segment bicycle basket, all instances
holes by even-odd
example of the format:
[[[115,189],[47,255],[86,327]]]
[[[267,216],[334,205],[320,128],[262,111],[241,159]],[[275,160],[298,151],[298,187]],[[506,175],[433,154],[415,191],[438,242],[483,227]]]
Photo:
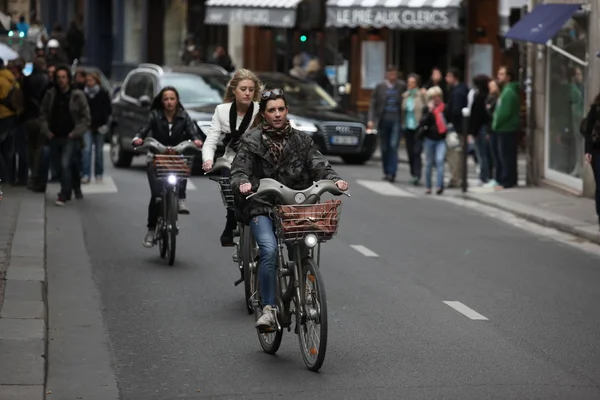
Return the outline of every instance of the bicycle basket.
[[[225,207],[232,210],[235,209],[234,197],[233,192],[231,185],[231,178],[228,176],[221,176],[217,177],[211,177],[210,179],[218,183],[220,187],[220,193]]]
[[[295,242],[303,240],[307,234],[314,234],[320,243],[331,239],[337,232],[340,218],[342,200],[330,200],[323,203],[304,205],[282,205],[275,207],[275,218],[279,236],[285,242]]]
[[[153,160],[153,162],[156,169],[156,173],[158,178],[174,175],[181,178],[186,178],[191,175],[191,171],[193,156],[175,155],[169,155],[155,154]]]

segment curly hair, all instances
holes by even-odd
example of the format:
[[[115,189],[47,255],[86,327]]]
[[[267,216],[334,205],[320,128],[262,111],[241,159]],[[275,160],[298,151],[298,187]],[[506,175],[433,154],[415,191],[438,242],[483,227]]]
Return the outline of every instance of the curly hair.
[[[238,69],[235,73],[229,82],[226,88],[224,97],[223,102],[228,103],[235,101],[235,96],[234,91],[242,80],[250,80],[254,82],[255,86],[254,96],[253,101],[259,101],[260,95],[264,89],[264,85],[255,74],[251,71],[247,69]]]

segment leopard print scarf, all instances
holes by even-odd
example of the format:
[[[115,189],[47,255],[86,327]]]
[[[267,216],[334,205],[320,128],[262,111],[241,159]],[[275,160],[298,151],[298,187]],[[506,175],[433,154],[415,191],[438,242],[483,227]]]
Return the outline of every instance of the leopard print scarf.
[[[263,137],[267,145],[269,153],[270,153],[275,163],[278,164],[281,160],[283,156],[283,152],[286,140],[292,130],[288,119],[284,124],[281,128],[275,128],[263,121],[261,128],[262,129]]]

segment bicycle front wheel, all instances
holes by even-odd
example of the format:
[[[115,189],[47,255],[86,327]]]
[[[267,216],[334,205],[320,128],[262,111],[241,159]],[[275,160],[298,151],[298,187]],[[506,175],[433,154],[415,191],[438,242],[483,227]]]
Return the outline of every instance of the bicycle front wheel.
[[[317,263],[310,257],[303,261],[300,280],[301,295],[304,297],[300,300],[301,308],[304,312],[304,317],[298,323],[299,328],[298,333],[301,352],[304,362],[307,368],[312,371],[318,371],[321,367],[324,361],[326,352],[328,330],[327,307],[324,284]],[[300,319],[299,314],[297,311],[297,318]]]
[[[174,192],[168,192],[167,201],[167,207],[166,230],[166,240],[168,240],[168,265],[173,266],[175,261],[176,247],[177,225],[177,217],[178,213],[177,204],[177,200]]]

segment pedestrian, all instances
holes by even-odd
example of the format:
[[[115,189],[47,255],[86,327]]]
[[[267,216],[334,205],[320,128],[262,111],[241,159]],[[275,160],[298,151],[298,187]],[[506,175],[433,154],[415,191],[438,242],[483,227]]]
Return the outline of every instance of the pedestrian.
[[[504,188],[511,188],[518,185],[517,157],[518,151],[518,134],[520,126],[520,111],[521,107],[518,89],[518,82],[514,81],[515,75],[513,71],[507,67],[503,66],[498,69],[498,81],[501,86],[501,91],[494,114],[493,119],[492,127],[498,136],[498,142],[499,162],[502,174],[499,184],[495,189],[500,190]]]
[[[17,80],[11,70],[5,66],[4,61],[0,58],[0,179],[4,182],[10,182],[13,175],[14,139],[14,132],[17,122],[17,114],[13,108],[9,103],[10,93],[18,84]]]
[[[468,134],[473,137],[475,144],[475,150],[479,165],[479,180],[482,185],[486,184],[491,178],[491,153],[487,133],[487,129],[490,119],[489,114],[486,109],[486,103],[489,93],[489,82],[491,78],[485,75],[478,75],[473,78],[474,96],[470,111]]]
[[[452,128],[455,133],[448,132],[447,137],[447,159],[451,177],[447,188],[459,187],[462,181],[463,170],[462,149],[460,142],[455,139],[468,132],[464,132],[462,109],[468,106],[468,95],[469,89],[461,80],[461,72],[456,68],[451,68],[446,75],[446,80],[449,90],[445,111],[445,115],[447,123],[452,125]]]
[[[55,203],[58,206],[64,206],[71,198],[74,182],[80,182],[80,176],[74,176],[74,154],[78,153],[81,146],[82,135],[89,129],[91,117],[85,94],[72,86],[70,69],[66,66],[58,66],[55,72],[54,86],[45,95],[42,103],[40,121],[41,119],[42,130],[50,140],[50,144],[60,161],[61,190]],[[83,197],[80,190],[75,193],[77,198]]]
[[[423,145],[426,158],[425,178],[426,194],[431,194],[433,185],[432,178],[432,172],[434,163],[436,167],[436,176],[437,194],[440,195],[444,192],[444,177],[446,150],[446,135],[448,131],[448,125],[444,113],[446,105],[443,100],[443,92],[440,87],[435,86],[427,90],[427,111],[420,123],[418,129],[419,135],[423,137],[424,143]]]
[[[598,93],[591,106],[580,130],[584,137],[584,160],[590,164],[593,172],[595,183],[595,205],[599,226],[600,224],[600,93]]]
[[[69,30],[66,35],[66,39],[69,59],[69,63],[73,63],[76,59],[80,60],[82,56],[83,50],[85,43],[85,37],[83,32],[80,28],[80,26],[77,20],[73,19],[70,24]]]
[[[402,110],[402,128],[406,144],[406,150],[410,167],[411,179],[412,184],[416,186],[420,184],[422,164],[421,158],[422,148],[422,142],[417,136],[417,128],[426,110],[427,104],[425,97],[419,89],[419,76],[415,74],[409,74],[407,81],[407,91],[403,93]]]
[[[398,74],[396,66],[392,65],[388,65],[386,69],[386,79],[375,87],[372,93],[370,104],[367,129],[373,129],[377,126],[380,141],[382,164],[384,175],[384,180],[394,182],[396,177],[398,160],[398,149],[400,141],[401,131],[401,119],[402,95],[406,89],[406,85],[404,81],[398,79]]]
[[[105,135],[109,130],[108,124],[112,111],[112,106],[110,97],[107,91],[101,87],[101,77],[96,73],[88,73],[85,78],[86,82],[84,92],[86,95],[91,117],[91,123],[90,128],[84,135],[83,165],[81,183],[85,184],[90,183],[92,158],[92,154],[94,154],[94,175],[97,182],[101,182],[103,177],[103,148]]]
[[[490,176],[491,180],[484,186],[490,188],[494,188],[499,185],[498,183],[501,179],[502,173],[499,161],[498,138],[497,133],[492,128],[493,117],[500,93],[499,84],[493,79],[488,82],[489,93],[485,104],[487,115],[488,113],[487,134],[491,154],[490,163]]]
[[[23,92],[22,88],[24,84],[25,75],[23,73],[25,62],[21,57],[8,63],[8,67],[15,77],[16,83],[11,92],[9,101],[13,111],[15,112],[14,145],[14,153],[12,169],[12,182],[17,186],[24,186],[28,184],[29,172],[26,135],[25,131],[23,114],[25,106]]]
[[[30,180],[28,185],[31,190],[38,192],[45,192],[47,180],[47,171],[45,177],[41,174],[43,150],[48,141],[45,135],[41,131],[40,118],[40,109],[43,98],[48,88],[50,80],[46,70],[46,61],[42,58],[38,58],[34,60],[32,73],[25,78],[23,89],[25,101],[25,108],[23,116],[27,143],[28,163],[31,171]]]

